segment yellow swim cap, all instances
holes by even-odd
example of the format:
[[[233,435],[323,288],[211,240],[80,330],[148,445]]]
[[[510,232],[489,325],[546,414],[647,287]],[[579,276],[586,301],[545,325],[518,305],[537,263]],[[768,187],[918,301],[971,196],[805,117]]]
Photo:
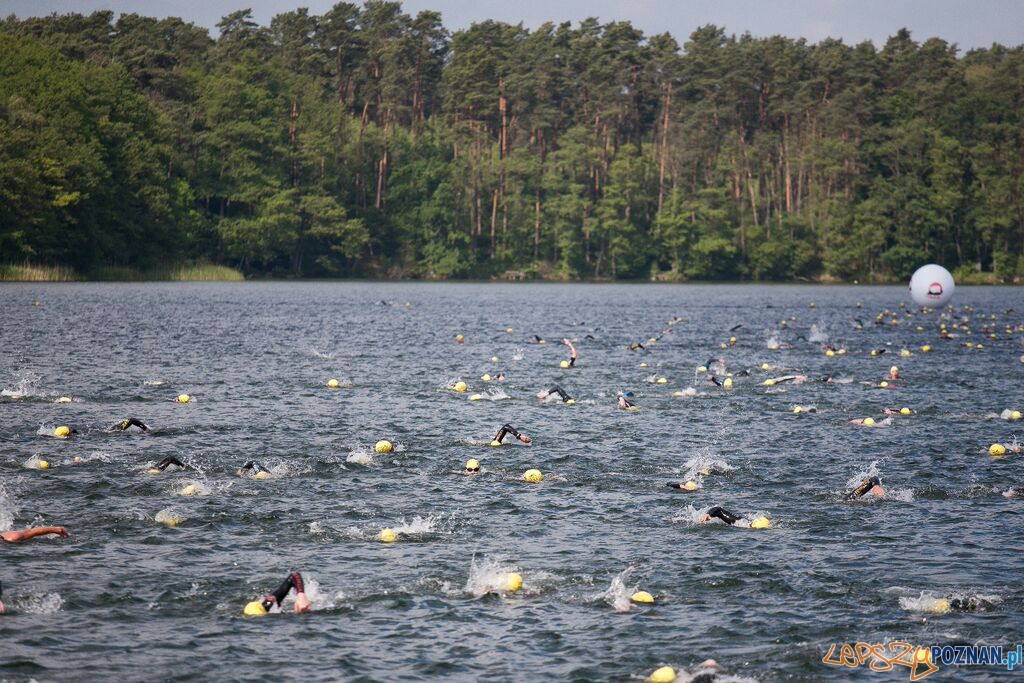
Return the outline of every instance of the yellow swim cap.
[[[455,383],[453,387],[454,391],[461,393],[466,391],[468,387],[466,383],[460,380]]]
[[[651,683],[673,683],[676,679],[676,673],[672,667],[664,666],[652,672],[648,680]]]
[[[762,383],[766,386],[774,386],[775,384],[775,380],[773,379],[767,379]]]
[[[866,417],[863,422],[863,426],[874,426],[875,424],[875,420],[870,417]]]
[[[568,405],[575,405],[576,403],[577,402],[573,399],[569,399],[565,402],[567,406]]]
[[[657,339],[652,337],[648,341],[649,344],[652,344],[657,342]]]
[[[269,473],[265,471],[258,471],[254,476],[254,478],[262,480],[268,479]]]
[[[879,387],[882,388],[886,388],[889,386],[888,381],[884,380],[879,383]]]
[[[902,349],[900,353],[901,357],[908,357],[912,354],[911,353],[908,349]]]
[[[482,375],[480,379],[485,382],[488,382],[492,379],[490,375],[485,373],[486,374]]]
[[[499,359],[498,358],[497,356],[492,356],[489,360],[493,363],[497,363]]]
[[[737,342],[737,338],[734,336],[729,339],[730,344],[734,344]]]
[[[666,377],[661,377],[657,379],[657,383],[660,384],[667,384],[668,381]]]
[[[482,394],[477,394],[470,395],[469,400],[472,401],[478,401],[483,399],[483,398]]]
[[[71,432],[69,427],[65,426],[59,426],[54,429],[54,436],[60,438],[65,438],[69,437]]]
[[[803,412],[803,410],[802,406],[797,405],[796,407],[795,405],[792,412],[796,414]]]
[[[507,327],[505,331],[510,334],[514,331],[512,327]]]
[[[825,355],[828,357],[832,357],[835,355],[835,351],[831,349],[827,349]]]
[[[528,469],[523,475],[523,480],[527,482],[534,483],[538,483],[543,480],[543,476],[540,470],[536,469]]]
[[[907,407],[903,407],[899,410],[900,414],[905,416],[907,415],[911,415],[912,413],[911,409]]]
[[[732,378],[727,377],[723,382],[723,387],[726,388],[730,388],[733,386],[733,382]]]
[[[727,348],[727,344],[723,342],[724,343],[720,343],[720,349],[725,349]]]
[[[649,592],[645,591],[637,591],[630,597],[631,601],[638,603],[650,604],[654,604],[655,601],[653,597]]]
[[[559,367],[565,369],[570,367],[569,362],[565,360],[563,360],[559,362]]]
[[[644,368],[648,367],[648,364],[645,362],[641,362],[639,366],[640,368]]]
[[[993,456],[1001,456],[1006,454],[1006,449],[1004,445],[999,443],[993,443],[989,448],[989,454]]]
[[[930,607],[928,611],[935,613],[940,614],[948,613],[951,608],[950,601],[947,599],[939,599]]]
[[[151,468],[147,470],[147,473],[151,475],[158,475],[162,473],[159,469],[155,468]]]
[[[699,489],[699,485],[693,480],[687,480],[682,486],[683,489],[690,491],[694,491]]]
[[[374,448],[375,448],[376,453],[388,453],[392,452],[393,448],[393,444],[389,441],[385,439],[377,441]]]
[[[697,372],[707,372],[708,370],[708,368],[707,367],[702,365],[697,368]]]
[[[388,528],[384,528],[378,535],[378,540],[383,543],[393,543],[398,540],[398,536],[396,532],[392,529]]]
[[[492,440],[489,445],[493,447],[499,447],[502,445],[500,441],[496,440]]]
[[[925,345],[920,348],[921,351],[926,353],[931,351],[931,349],[930,345]]]
[[[761,516],[754,519],[751,523],[751,528],[760,529],[765,529],[771,527],[771,523],[769,519],[765,517]]]
[[[340,384],[339,380],[332,378],[333,379],[329,379],[326,386],[329,388],[337,388],[341,385]]]
[[[61,396],[56,399],[55,403],[71,403],[72,399],[68,396]]]
[[[837,352],[838,355],[845,355],[846,353],[846,349],[844,348],[840,348]]]
[[[876,349],[872,349],[870,352],[871,357],[872,356],[876,356],[878,355],[878,351]]]
[[[194,484],[189,484],[179,491],[179,495],[184,496],[190,496],[195,495],[199,492],[197,486]]]
[[[187,394],[180,394],[175,400],[179,403],[188,403],[191,401],[191,397]]]
[[[507,574],[506,585],[506,590],[509,592],[515,592],[521,589],[523,582],[521,575],[515,572],[510,572]]]
[[[1020,410],[1015,410],[1011,412],[1010,417],[1011,420],[1019,420],[1022,418],[1022,414]]]
[[[462,343],[464,340],[464,336],[461,334],[455,335],[455,339],[457,343]]]
[[[244,615],[252,617],[257,616],[263,616],[267,614],[267,611],[264,607],[261,601],[253,601],[245,605],[244,611]]]
[[[898,373],[899,369],[898,366],[894,366],[896,365],[890,367],[890,373]]]
[[[705,469],[700,470],[700,474],[704,476],[710,476],[713,470],[709,467],[703,468]]]
[[[468,470],[475,470],[479,469],[480,465],[479,461],[476,459],[471,459],[466,462],[465,467]]]
[[[43,459],[39,459],[38,464],[38,468],[41,469],[48,469],[50,465],[49,466],[49,462]]]

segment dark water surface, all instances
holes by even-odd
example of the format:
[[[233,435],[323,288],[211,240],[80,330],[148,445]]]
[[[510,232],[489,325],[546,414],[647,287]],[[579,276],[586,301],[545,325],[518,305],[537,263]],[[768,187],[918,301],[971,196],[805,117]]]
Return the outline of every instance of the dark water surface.
[[[1024,483],[1021,455],[990,459],[988,444],[1024,438],[1024,421],[999,420],[1001,410],[1024,409],[1023,334],[1003,332],[1023,319],[1024,288],[961,288],[953,303],[972,306],[971,335],[940,341],[936,313],[903,316],[906,289],[796,286],[538,285],[330,283],[0,285],[0,528],[63,523],[72,537],[0,545],[0,577],[9,614],[0,618],[0,680],[356,680],[623,681],[643,678],[663,663],[687,670],[712,657],[738,680],[910,680],[907,668],[884,674],[822,665],[830,643],[988,644],[1014,648],[1024,637],[1024,499],[1006,499],[999,492]],[[314,612],[243,619],[242,607],[270,591],[294,568],[306,575]],[[696,523],[696,514],[717,503],[741,515],[768,514],[775,528],[759,531]],[[952,595],[986,596],[992,610],[929,615],[934,599]],[[1003,680],[1021,675],[983,666],[944,669],[928,680]],[[716,356],[733,372],[752,369],[728,392],[694,369]],[[874,472],[890,494],[882,500],[844,502],[843,493]],[[533,446],[485,446],[506,420],[535,439]],[[765,387],[764,378],[798,372],[853,381]],[[874,428],[850,426],[846,421],[905,405],[915,412]],[[513,568],[526,580],[522,595],[479,594]],[[237,478],[233,471],[247,459],[257,459],[275,473],[266,481]],[[198,469],[151,476],[145,470],[170,454]],[[533,395],[558,381],[578,404],[542,403]],[[654,593],[658,604],[615,611],[635,587]],[[153,434],[112,432],[108,427],[129,416],[153,426]],[[561,370],[563,335],[573,337],[580,356],[576,369]],[[627,346],[659,334],[674,314],[684,319],[644,353]],[[615,406],[618,390],[634,390],[640,411],[626,413]],[[895,391],[875,388],[895,362],[905,377]],[[703,490],[688,494],[665,487],[690,475],[702,479]],[[60,424],[82,432],[66,442],[40,435]],[[473,478],[460,474],[467,458],[480,458],[485,472]],[[383,527],[397,528],[402,540],[389,546],[374,539]],[[899,325],[874,326],[874,314],[896,309]],[[543,470],[545,482],[533,486],[519,479],[532,466]],[[380,437],[396,441],[395,454],[371,454]],[[820,341],[826,337],[848,353],[828,359]],[[500,387],[479,377],[500,370],[509,376]],[[995,313],[996,341],[980,333]],[[471,385],[464,395],[446,388],[459,378]],[[324,387],[331,377],[352,382],[337,391]],[[170,401],[183,391],[197,400],[185,406]],[[53,463],[49,470],[32,469],[36,455]],[[793,414],[793,405],[816,406],[818,413]],[[737,345],[720,350],[736,324]],[[191,482],[203,495],[176,495]],[[773,333],[786,349],[769,351]]]

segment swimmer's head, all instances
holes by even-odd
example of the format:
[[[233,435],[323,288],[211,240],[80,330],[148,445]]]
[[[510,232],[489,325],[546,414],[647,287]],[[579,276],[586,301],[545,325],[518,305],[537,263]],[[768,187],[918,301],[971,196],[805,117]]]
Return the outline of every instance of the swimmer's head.
[[[148,474],[153,475],[157,475],[161,474],[161,470],[157,468],[149,468],[147,471]]]
[[[67,438],[71,435],[71,431],[69,427],[65,426],[59,426],[54,429],[54,436],[60,438]]]
[[[461,393],[466,391],[468,387],[466,383],[460,380],[455,383],[452,387],[454,391]]]
[[[1000,443],[995,443],[990,445],[989,450],[989,454],[992,456],[1001,456],[1005,455],[1007,450],[1005,446]]]
[[[471,459],[466,462],[464,472],[467,474],[475,474],[479,472],[480,468],[480,462],[476,459]]]
[[[733,381],[731,377],[727,377],[723,382],[723,387],[726,388],[731,388],[733,385]]]
[[[669,666],[663,666],[653,672],[647,680],[651,683],[673,683],[677,678],[675,670]]]
[[[488,373],[483,374],[480,379],[485,382],[490,382],[492,379],[491,375]]]
[[[38,468],[41,469],[47,469],[51,466],[50,465],[48,461],[43,459],[39,459],[38,462]]]
[[[499,447],[502,445],[500,441],[496,440],[493,440],[488,444],[492,447]]]
[[[339,380],[333,378],[328,380],[326,387],[334,389],[339,388],[340,384]]]
[[[455,335],[455,339],[456,343],[461,344],[464,342],[464,336],[461,334]]]
[[[472,394],[469,398],[470,401],[479,401],[484,399],[482,398],[484,398],[482,394],[476,393],[478,394]]]
[[[575,400],[570,398],[565,402],[567,406],[568,405],[575,405],[576,403],[576,401]]]
[[[899,411],[901,415],[907,416],[912,414],[912,410],[907,407],[902,407]]]
[[[392,529],[388,528],[383,528],[378,536],[378,540],[383,543],[393,543],[398,540],[398,536],[396,532]]]
[[[570,367],[570,363],[566,360],[562,360],[559,364],[559,368],[566,369]]]
[[[253,601],[246,604],[243,615],[252,617],[259,616],[263,616],[267,614],[267,610],[263,605],[261,601]]]
[[[1019,420],[1022,418],[1022,414],[1020,410],[1015,410],[1011,412],[1010,417],[1011,420]]]
[[[254,475],[254,479],[264,480],[268,478],[269,474],[266,470],[262,470],[258,472]]]
[[[944,614],[951,611],[951,605],[949,599],[939,599],[927,610],[937,614]]]
[[[873,426],[876,424],[874,419],[870,417],[866,417],[862,422],[863,426]]]
[[[509,592],[517,592],[522,588],[523,580],[521,575],[515,572],[508,572],[506,579],[506,584],[505,589]]]
[[[377,441],[374,447],[376,453],[381,454],[391,453],[393,449],[393,444],[389,440],[384,439]]]
[[[188,403],[192,400],[190,395],[184,393],[175,398],[175,402],[182,403]]]
[[[653,597],[649,592],[645,591],[637,591],[630,598],[632,602],[640,603],[645,604],[654,604],[655,601]]]
[[[699,485],[694,480],[689,480],[682,484],[680,488],[689,491],[695,491],[699,489]]]
[[[528,469],[523,475],[523,480],[530,483],[538,483],[543,480],[543,476],[540,470],[536,469]]]
[[[771,523],[769,519],[763,516],[760,516],[751,521],[751,528],[758,529],[765,529],[771,527]]]

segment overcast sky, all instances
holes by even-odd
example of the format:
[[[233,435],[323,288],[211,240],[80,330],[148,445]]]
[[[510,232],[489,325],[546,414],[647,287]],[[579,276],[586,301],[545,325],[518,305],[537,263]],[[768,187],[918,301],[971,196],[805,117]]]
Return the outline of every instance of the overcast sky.
[[[898,28],[907,27],[918,42],[935,35],[966,49],[989,46],[996,42],[1010,46],[1024,45],[1024,0],[405,0],[402,8],[411,15],[425,9],[440,10],[445,25],[451,32],[481,20],[492,19],[535,27],[546,21],[578,21],[592,15],[604,20],[629,20],[648,35],[669,31],[682,43],[695,28],[709,23],[725,27],[730,34],[749,32],[757,36],[781,34],[817,42],[827,37],[841,38],[849,44],[871,39],[879,48]],[[334,4],[334,0],[240,0],[233,2],[211,0],[0,0],[0,15],[14,14],[21,17],[73,12],[87,13],[103,9],[118,12],[133,12],[149,16],[177,16],[212,29],[221,17],[238,8],[252,7],[255,19],[265,26],[275,14],[305,6],[315,14],[321,14]]]

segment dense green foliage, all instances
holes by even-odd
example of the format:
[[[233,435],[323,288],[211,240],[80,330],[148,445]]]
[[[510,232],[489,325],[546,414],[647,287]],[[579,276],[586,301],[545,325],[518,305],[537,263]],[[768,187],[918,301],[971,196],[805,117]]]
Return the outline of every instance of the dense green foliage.
[[[407,16],[398,3],[370,0],[362,7],[341,2],[322,17],[300,10],[279,15],[262,28],[243,10],[221,20],[218,39],[181,20],[98,13],[0,22],[0,262],[34,261],[89,269],[158,267],[169,262],[204,260],[259,274],[315,276],[490,277],[515,269],[529,277],[702,279],[903,278],[925,261],[1010,279],[1024,274],[1024,52],[996,45],[957,56],[957,48],[935,38],[919,44],[901,30],[882,46],[729,35],[712,25],[697,29],[681,47],[669,34],[646,37],[627,22],[544,25],[534,31],[490,20],[450,36],[434,11]]]

